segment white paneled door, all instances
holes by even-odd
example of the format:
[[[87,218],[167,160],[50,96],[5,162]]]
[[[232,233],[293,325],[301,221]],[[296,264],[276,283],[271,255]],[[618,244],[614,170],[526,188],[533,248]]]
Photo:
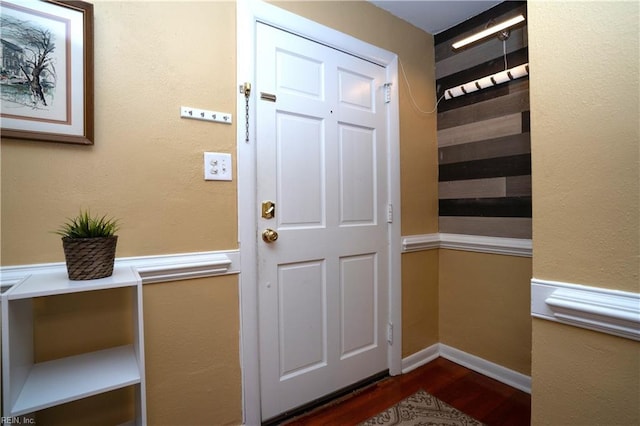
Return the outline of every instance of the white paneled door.
[[[384,100],[385,68],[314,42],[263,24],[258,24],[256,69],[257,123],[257,205],[262,206],[258,223],[258,277],[261,398],[262,419],[266,420],[387,369],[388,277],[388,258],[386,116]]]

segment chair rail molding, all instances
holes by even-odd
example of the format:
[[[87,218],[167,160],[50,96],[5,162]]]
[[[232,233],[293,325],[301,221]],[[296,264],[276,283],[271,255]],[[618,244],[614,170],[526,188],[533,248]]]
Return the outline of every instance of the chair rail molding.
[[[532,257],[532,239],[526,239],[510,238],[444,233],[431,233],[433,234],[412,235],[402,237],[402,253],[436,249],[448,249],[493,254],[527,257]]]
[[[114,263],[119,266],[126,265],[135,268],[142,280],[142,284],[148,284],[224,275],[237,274],[241,271],[239,250],[229,250],[227,251],[219,251],[184,253],[163,255],[117,258]],[[15,285],[31,274],[42,273],[66,268],[64,262],[0,267],[0,283],[3,287]]]
[[[406,236],[402,236],[402,253],[408,252],[429,250],[436,249],[440,247],[440,233],[433,233],[431,234],[414,235]]]
[[[534,317],[584,328],[630,339],[640,341],[640,293],[634,293],[562,282],[544,280],[533,278],[531,282],[531,315]]]

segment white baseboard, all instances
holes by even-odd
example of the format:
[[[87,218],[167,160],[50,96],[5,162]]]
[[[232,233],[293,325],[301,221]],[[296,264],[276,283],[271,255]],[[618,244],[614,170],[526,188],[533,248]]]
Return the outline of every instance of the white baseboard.
[[[439,349],[439,345],[437,343],[433,345],[402,359],[402,374],[407,373],[435,359],[440,356]]]
[[[465,367],[527,393],[531,394],[531,377],[499,365],[441,343],[437,343],[403,359],[402,364],[402,374],[407,373],[435,359],[440,356]]]
[[[446,345],[440,343],[440,355],[444,358],[468,368],[479,373],[492,378],[524,392],[531,393],[531,377],[475,356]]]

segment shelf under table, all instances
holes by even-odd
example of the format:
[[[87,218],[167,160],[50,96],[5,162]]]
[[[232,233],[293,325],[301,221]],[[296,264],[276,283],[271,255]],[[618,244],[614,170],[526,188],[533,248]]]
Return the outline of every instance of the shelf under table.
[[[141,379],[137,358],[133,345],[127,345],[35,364],[32,368],[16,402],[13,406],[12,412],[4,415],[17,416],[123,387],[140,383]]]

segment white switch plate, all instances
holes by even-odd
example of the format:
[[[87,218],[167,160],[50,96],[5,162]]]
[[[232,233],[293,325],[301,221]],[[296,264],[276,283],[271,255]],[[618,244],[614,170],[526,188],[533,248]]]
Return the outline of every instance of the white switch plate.
[[[204,180],[213,180],[232,181],[232,158],[230,153],[226,153],[204,152]]]
[[[181,118],[186,118],[230,124],[232,123],[232,114],[228,113],[206,110],[184,106],[182,106],[180,112]]]

